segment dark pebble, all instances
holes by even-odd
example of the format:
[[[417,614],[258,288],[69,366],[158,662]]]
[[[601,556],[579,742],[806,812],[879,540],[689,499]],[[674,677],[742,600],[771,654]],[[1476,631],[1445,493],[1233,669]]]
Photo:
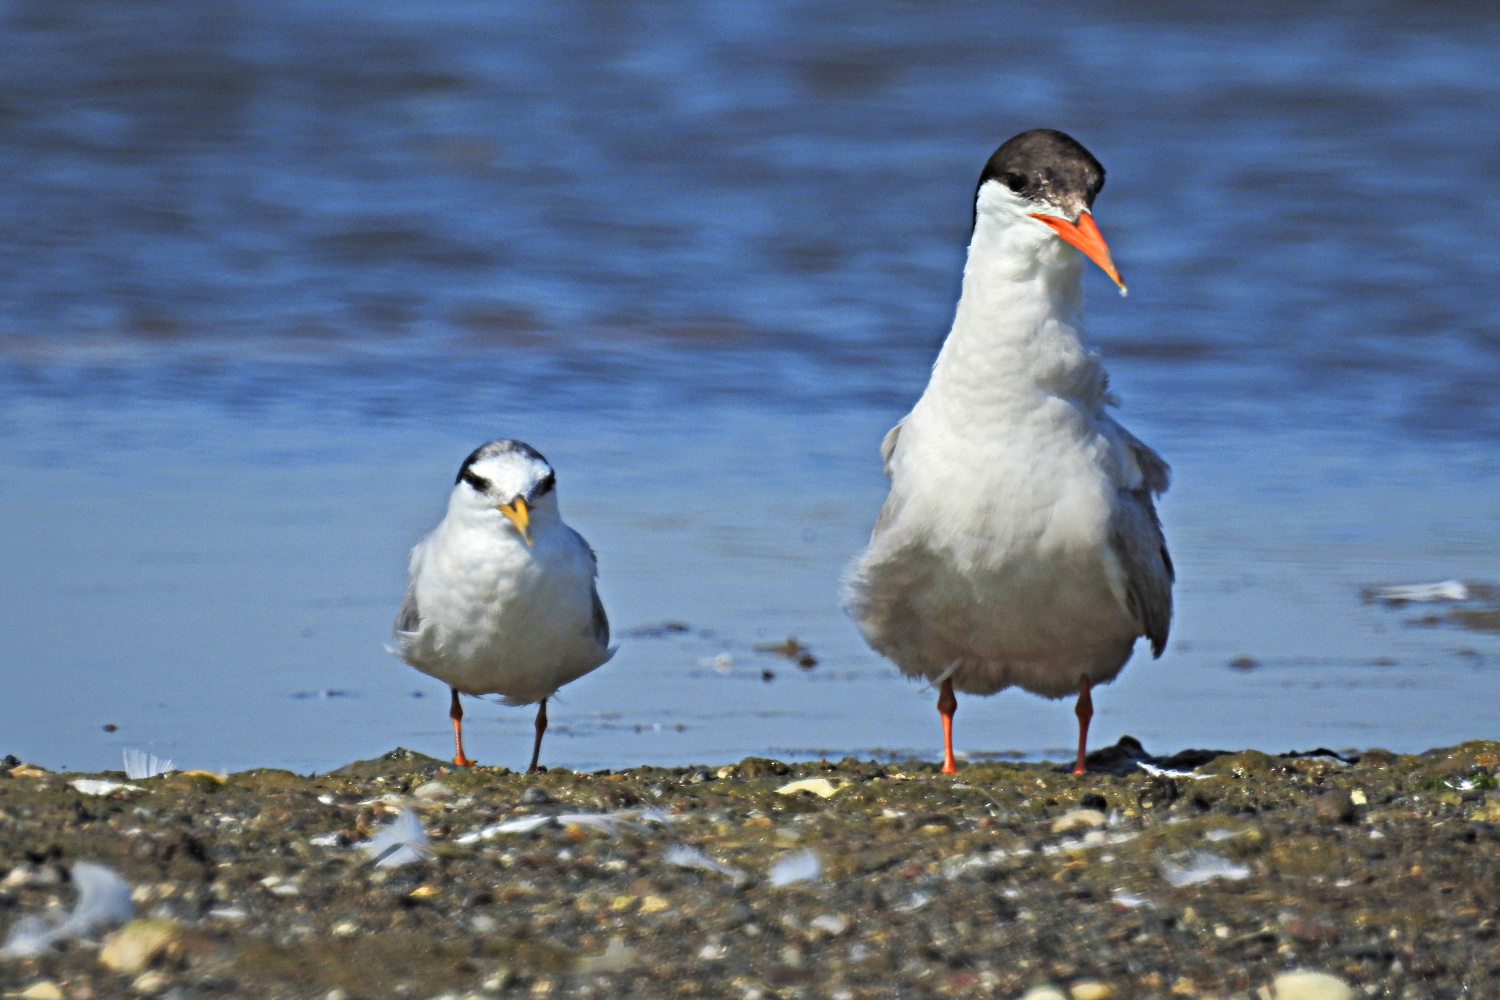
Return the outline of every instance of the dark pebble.
[[[1339,788],[1322,793],[1314,798],[1314,816],[1321,822],[1329,824],[1354,822],[1357,809],[1349,793]]]

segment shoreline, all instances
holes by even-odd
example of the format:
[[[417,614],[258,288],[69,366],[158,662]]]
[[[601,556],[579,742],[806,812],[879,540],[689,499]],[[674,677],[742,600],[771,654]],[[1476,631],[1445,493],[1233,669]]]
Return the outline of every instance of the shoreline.
[[[136,919],[119,930],[105,925],[27,956],[0,957],[0,991],[34,997],[432,998],[442,996],[1019,997],[1046,985],[1075,1000],[1172,996],[1248,1000],[1270,995],[1276,975],[1307,968],[1333,975],[1359,997],[1500,996],[1500,744],[1481,740],[1419,754],[1273,756],[1255,751],[1157,759],[1142,771],[1125,740],[1090,757],[1116,770],[1075,777],[1048,763],[976,761],[945,777],[929,762],[824,761],[792,764],[756,757],[720,767],[639,767],[610,773],[465,771],[405,749],[314,777],[261,768],[224,777],[191,771],[129,781],[121,772],[56,774],[26,765],[0,771],[0,931],[11,940],[27,915],[57,923],[78,895],[67,874],[79,860],[103,865],[128,882]],[[428,843],[361,850],[362,842],[411,821]],[[1338,995],[1288,992],[1313,986],[1282,980],[1277,997]]]

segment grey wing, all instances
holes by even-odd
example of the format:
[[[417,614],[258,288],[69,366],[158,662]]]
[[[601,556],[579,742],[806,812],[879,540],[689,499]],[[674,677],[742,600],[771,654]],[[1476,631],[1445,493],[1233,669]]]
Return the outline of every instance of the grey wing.
[[[1110,545],[1125,575],[1126,602],[1129,611],[1151,643],[1154,657],[1160,657],[1167,643],[1172,613],[1172,589],[1175,573],[1149,489],[1120,491],[1110,527]]]
[[[591,588],[592,612],[592,625],[594,638],[601,648],[607,648],[610,640],[610,628],[606,613],[596,588]]]
[[[1130,453],[1142,475],[1142,486],[1148,494],[1159,495],[1167,491],[1170,485],[1170,467],[1161,456],[1119,424],[1114,422],[1114,426]]]
[[[882,440],[880,447],[880,452],[882,459],[884,472],[889,477],[891,473],[892,458],[896,449],[904,422],[905,417],[894,426],[887,433]]]
[[[421,617],[416,594],[416,582],[421,569],[430,536],[421,539],[411,550],[408,562],[409,585],[396,619],[395,632],[416,634],[420,629]]]
[[[609,647],[610,629],[608,619],[597,589],[597,585],[591,585],[590,591],[591,603],[591,624],[593,636],[601,649]],[[597,554],[582,535],[574,531],[574,537],[587,553],[593,576],[597,580],[598,568]]]
[[[880,448],[884,471],[887,477],[891,476],[893,456],[897,447],[904,422],[904,417],[883,438]],[[899,507],[896,491],[892,488],[878,515],[872,533],[872,539],[878,536],[894,517]]]
[[[415,580],[409,586],[407,590],[396,620],[395,626],[396,632],[414,634],[420,630],[421,622],[421,616],[417,602]]]

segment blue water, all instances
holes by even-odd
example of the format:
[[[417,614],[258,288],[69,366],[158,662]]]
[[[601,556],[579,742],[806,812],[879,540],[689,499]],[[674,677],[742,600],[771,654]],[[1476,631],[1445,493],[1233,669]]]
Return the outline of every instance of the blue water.
[[[837,609],[838,575],[863,543],[883,496],[877,441],[920,391],[956,296],[975,175],[995,143],[1026,127],[1057,126],[1082,139],[1110,171],[1095,212],[1132,289],[1124,302],[1091,273],[1089,323],[1124,403],[1120,419],[1172,461],[1176,480],[1161,509],[1179,572],[1173,640],[1162,660],[1140,659],[1096,699],[1099,742],[1129,731],[1151,746],[1427,746],[1500,733],[1500,635],[1404,625],[1417,613],[1361,603],[1364,585],[1500,576],[1500,79],[1492,71],[1500,11],[1463,5],[1265,6],[1203,13],[1174,5],[1063,4],[1028,10],[980,4],[161,4],[105,2],[0,7],[0,605],[6,609],[0,749],[51,766],[116,767],[122,747],[146,747],[185,766],[326,768],[399,745],[447,752],[446,691],[381,649],[404,584],[404,552],[440,515],[455,466],[474,445],[501,434],[528,439],[558,467],[563,511],[600,552],[602,594],[623,645],[614,662],[559,694],[545,759],[575,767],[937,749],[933,693],[894,676]],[[1071,706],[1010,692],[960,703],[959,749],[1062,756],[1071,738]],[[529,712],[474,704],[468,750],[485,763],[525,763]],[[753,648],[792,635],[820,659],[809,671]],[[669,620],[691,628],[659,638],[631,633]]]

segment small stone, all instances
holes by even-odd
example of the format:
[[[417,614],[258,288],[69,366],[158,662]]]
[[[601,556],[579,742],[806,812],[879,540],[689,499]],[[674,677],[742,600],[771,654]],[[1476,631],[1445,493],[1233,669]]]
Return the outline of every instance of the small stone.
[[[416,787],[411,794],[417,798],[432,800],[451,798],[455,794],[451,788],[439,781],[433,780]]]
[[[358,926],[354,921],[348,920],[343,920],[333,925],[330,930],[330,934],[335,937],[351,937],[357,934],[359,930]]]
[[[1276,976],[1273,982],[1272,993],[1274,1000],[1353,1000],[1355,993],[1342,978],[1326,973],[1308,970],[1296,970]]]
[[[849,927],[848,921],[840,915],[834,914],[824,914],[809,920],[809,927],[830,936],[837,936],[843,934]]]
[[[1108,1000],[1113,994],[1109,984],[1098,980],[1084,980],[1072,984],[1069,990],[1072,1000]]]
[[[534,805],[550,804],[556,801],[554,797],[538,786],[530,786],[523,791],[520,797],[521,804]]]
[[[583,975],[593,975],[624,972],[640,964],[642,960],[638,950],[627,946],[622,938],[617,937],[612,939],[600,955],[586,956],[579,960],[575,967],[575,971]]]
[[[829,798],[836,794],[841,788],[826,778],[811,778],[794,781],[779,787],[775,790],[777,794],[787,795],[810,794],[822,798]]]
[[[1339,789],[1334,789],[1317,796],[1314,800],[1314,814],[1319,821],[1328,824],[1353,822],[1355,818],[1355,805],[1349,792]]]
[[[509,989],[519,983],[519,978],[515,972],[507,966],[500,966],[490,975],[481,982],[480,989],[486,993],[498,993]]]
[[[1107,819],[1104,813],[1095,809],[1075,809],[1065,813],[1053,822],[1051,830],[1055,833],[1060,833],[1079,828],[1090,828],[1103,825]]]
[[[40,980],[15,995],[25,1000],[64,1000],[64,994],[59,985],[51,980]]]
[[[647,914],[665,911],[671,907],[671,902],[665,897],[658,895],[645,895],[642,899],[637,912],[641,914]]]
[[[790,773],[790,766],[778,760],[751,756],[742,760],[738,766],[740,775],[747,778],[754,778],[784,775]]]
[[[153,995],[165,990],[170,983],[170,978],[160,970],[150,970],[143,973],[132,982],[132,989],[142,995]]]
[[[1025,994],[1022,1000],[1069,1000],[1068,996],[1054,986],[1040,986],[1034,988]]]
[[[176,921],[162,918],[143,918],[130,921],[108,936],[99,953],[99,962],[110,970],[128,975],[140,972],[162,959],[180,957],[183,946],[183,929]]]
[[[1366,793],[1362,790],[1357,789],[1350,792],[1350,798],[1354,805],[1359,806],[1368,805],[1368,799]]]

